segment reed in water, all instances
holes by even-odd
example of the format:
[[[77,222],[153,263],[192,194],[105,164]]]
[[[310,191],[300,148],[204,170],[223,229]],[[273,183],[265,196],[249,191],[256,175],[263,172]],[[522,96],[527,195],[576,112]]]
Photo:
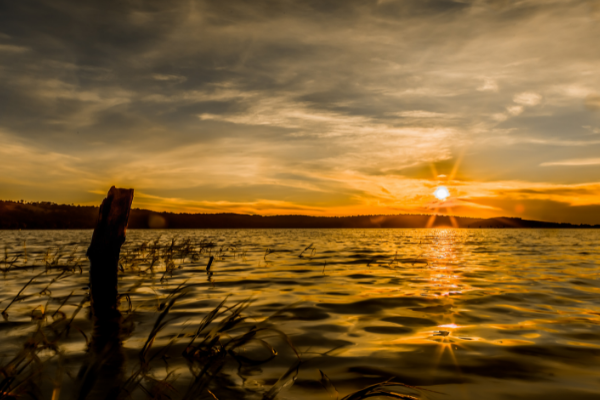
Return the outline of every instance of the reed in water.
[[[176,273],[186,268],[191,273],[205,273],[208,281],[224,259],[244,261],[249,253],[240,244],[218,245],[211,239],[188,237],[165,240],[158,238],[126,247],[119,260],[119,310],[123,315],[119,335],[122,345],[119,357],[100,354],[94,358],[86,357],[90,349],[93,327],[90,317],[89,292],[86,283],[87,263],[76,246],[63,246],[28,252],[25,245],[20,249],[5,249],[4,259],[0,261],[5,286],[12,287],[23,278],[27,279],[10,301],[2,302],[2,332],[10,337],[12,346],[1,346],[0,399],[93,398],[100,393],[110,393],[117,398],[184,399],[209,398],[220,399],[259,398],[270,400],[278,398],[294,384],[303,371],[314,370],[315,360],[326,357],[337,348],[316,355],[311,349],[300,351],[294,344],[294,338],[280,328],[280,321],[293,320],[296,304],[282,305],[268,317],[254,315],[250,309],[254,299],[235,301],[225,297],[201,316],[185,312],[188,303],[205,300],[194,293],[197,282],[170,283]],[[392,379],[342,396],[324,371],[319,370],[320,377],[313,382],[322,388],[322,398],[354,400],[377,396],[401,399],[419,399],[426,391],[416,387],[404,385]],[[252,376],[262,367],[274,370],[272,382],[252,383]],[[111,380],[104,379],[102,370],[109,364],[114,370]],[[263,259],[277,251],[266,249]],[[206,303],[214,303],[213,295]]]

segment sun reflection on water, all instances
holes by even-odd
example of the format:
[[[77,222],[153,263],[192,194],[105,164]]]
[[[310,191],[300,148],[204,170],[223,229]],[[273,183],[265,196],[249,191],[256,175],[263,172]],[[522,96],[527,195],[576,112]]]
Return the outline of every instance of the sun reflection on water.
[[[264,323],[270,315],[278,315],[275,328],[285,333],[301,355],[327,373],[341,393],[348,393],[353,386],[400,375],[407,384],[433,385],[456,398],[469,398],[462,390],[487,387],[478,398],[501,400],[522,388],[523,381],[540,391],[550,387],[565,391],[577,383],[591,384],[589,376],[599,373],[596,354],[600,309],[596,300],[600,294],[598,264],[600,235],[595,233],[530,231],[492,232],[450,229],[412,230],[383,230],[161,231],[131,231],[124,249],[129,258],[141,253],[142,244],[163,235],[161,251],[166,251],[174,238],[193,237],[196,243],[213,243],[211,255],[217,255],[208,280],[206,272],[207,252],[191,257],[175,257],[176,267],[167,275],[164,264],[132,266],[134,262],[126,259],[119,283],[130,297],[138,326],[123,348],[137,352],[156,320],[158,305],[180,284],[190,285],[190,294],[176,303],[171,320],[156,340],[155,348],[165,350],[225,298],[232,303],[254,298],[248,310],[248,324]],[[46,284],[60,273],[51,269],[25,289],[24,297],[9,308],[9,323],[0,327],[7,340],[2,343],[2,355],[23,347],[18,339],[36,331],[36,314],[55,311],[60,302],[51,301],[46,308],[46,297],[65,298],[74,292],[68,315],[85,296],[86,272],[63,276],[51,286],[51,295],[42,294]],[[5,276],[0,301],[3,309],[35,273],[31,259],[42,260],[49,243],[69,250],[74,245],[82,258],[89,236],[84,232],[36,233],[28,237],[29,265]],[[229,372],[266,387],[277,380],[296,359],[279,335],[256,336],[273,346],[278,351],[277,364]],[[319,392],[300,385],[292,387],[289,398],[327,398]],[[18,251],[24,238],[0,232],[10,258]],[[67,354],[85,349],[85,338],[73,334],[63,348]],[[89,321],[82,311],[75,320],[83,330]],[[309,244],[314,252],[297,257]]]

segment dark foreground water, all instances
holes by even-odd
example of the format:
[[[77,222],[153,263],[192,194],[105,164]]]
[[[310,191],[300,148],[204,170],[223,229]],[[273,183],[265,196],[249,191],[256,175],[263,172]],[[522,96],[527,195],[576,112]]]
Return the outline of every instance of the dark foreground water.
[[[389,379],[441,393],[397,387],[398,392],[429,399],[599,399],[600,395],[600,230],[351,230],[245,230],[131,231],[123,248],[120,277],[121,307],[124,317],[123,356],[109,381],[128,390],[133,398],[229,398],[332,399]],[[82,367],[91,363],[87,345],[92,329],[87,298],[88,263],[84,256],[92,231],[0,231],[0,251],[6,250],[1,262],[0,309],[7,311],[0,323],[0,378],[5,392],[48,399],[75,398],[85,378],[102,373],[96,369],[86,375]],[[186,351],[202,320],[226,298],[225,306],[193,344],[218,336],[210,348],[192,347],[194,355]],[[231,307],[250,299],[233,329],[218,324],[237,309]],[[143,357],[139,356],[162,312],[160,327]],[[224,354],[216,366],[203,376],[203,366],[215,361],[218,354]],[[210,255],[216,257],[208,274],[205,269]]]

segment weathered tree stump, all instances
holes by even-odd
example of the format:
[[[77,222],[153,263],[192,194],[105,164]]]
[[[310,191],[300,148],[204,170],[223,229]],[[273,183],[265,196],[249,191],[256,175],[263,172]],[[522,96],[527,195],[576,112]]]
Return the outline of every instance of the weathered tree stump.
[[[118,308],[118,265],[121,247],[124,242],[134,189],[118,189],[112,186],[100,207],[99,215],[87,253],[90,263],[90,295],[94,330],[90,346],[90,352],[78,375],[79,381],[78,400],[101,400],[117,398],[117,394],[122,382],[123,376],[124,355],[122,349],[120,334],[122,318]]]
[[[118,265],[121,247],[125,240],[127,225],[134,193],[134,189],[118,189],[113,186],[109,191],[107,196],[101,204],[98,218],[87,254],[90,261],[90,292],[91,302],[94,319],[94,337],[115,334],[115,322],[118,326],[120,315],[118,308]]]

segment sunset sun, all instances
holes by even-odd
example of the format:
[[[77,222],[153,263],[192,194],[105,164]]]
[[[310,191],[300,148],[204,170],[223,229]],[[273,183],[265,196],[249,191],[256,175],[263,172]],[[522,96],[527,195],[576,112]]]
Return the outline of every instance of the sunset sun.
[[[448,190],[445,186],[440,186],[438,187],[437,187],[434,193],[433,193],[436,198],[443,201],[447,199],[450,195],[450,194]]]

